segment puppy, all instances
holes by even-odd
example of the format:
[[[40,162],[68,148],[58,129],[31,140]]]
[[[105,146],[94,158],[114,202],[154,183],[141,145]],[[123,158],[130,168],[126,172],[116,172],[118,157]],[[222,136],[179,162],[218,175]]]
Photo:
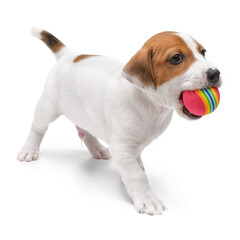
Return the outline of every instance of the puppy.
[[[124,183],[137,211],[142,213],[153,214],[162,214],[166,208],[163,202],[156,197],[150,188],[141,158],[141,153],[143,149],[161,134],[169,125],[174,109],[181,116],[187,119],[196,119],[201,118],[190,113],[183,105],[181,95],[182,91],[206,88],[214,86],[220,87],[222,81],[219,70],[210,62],[206,60],[204,47],[188,35],[175,32],[166,32],[160,33],[150,38],[125,66],[107,57],[96,55],[79,55],[69,50],[61,41],[45,30],[33,28],[32,33],[49,47],[54,54],[57,61],[47,79],[44,91],[36,107],[34,118],[28,138],[18,156],[19,160],[28,162],[37,159],[40,145],[49,124],[63,114],[76,125],[79,137],[83,140],[93,157],[99,159],[109,159],[111,153],[111,158],[115,162]],[[110,151],[101,145],[97,138],[101,139],[108,143]]]

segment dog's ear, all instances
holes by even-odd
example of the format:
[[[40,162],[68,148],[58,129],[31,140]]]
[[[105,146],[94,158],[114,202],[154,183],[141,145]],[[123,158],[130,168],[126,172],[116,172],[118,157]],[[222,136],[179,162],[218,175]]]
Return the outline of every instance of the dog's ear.
[[[139,87],[156,89],[156,82],[154,76],[152,65],[152,58],[153,54],[151,50],[143,48],[135,54],[125,66],[123,70],[123,74],[124,78],[125,78],[131,82],[138,85]]]

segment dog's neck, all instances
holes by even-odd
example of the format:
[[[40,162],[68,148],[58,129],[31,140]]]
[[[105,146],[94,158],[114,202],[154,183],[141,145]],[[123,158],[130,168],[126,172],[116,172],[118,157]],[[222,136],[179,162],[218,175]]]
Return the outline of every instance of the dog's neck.
[[[167,106],[169,106],[168,100],[167,98],[163,98],[164,94],[160,92],[162,91],[158,89],[148,88],[144,88],[140,87],[137,85],[131,83],[132,87],[134,88],[138,95],[140,97],[146,101],[148,101],[148,104],[158,109],[173,109]]]
[[[139,87],[139,86],[132,83],[125,79],[125,84],[127,84],[126,89],[131,89],[129,93],[131,95],[132,101],[136,102],[138,103],[136,107],[140,109],[138,110],[147,115],[151,113],[151,117],[156,118],[157,118],[163,114],[172,112],[174,110],[171,108],[167,107],[166,99],[163,99],[159,94],[158,90]]]

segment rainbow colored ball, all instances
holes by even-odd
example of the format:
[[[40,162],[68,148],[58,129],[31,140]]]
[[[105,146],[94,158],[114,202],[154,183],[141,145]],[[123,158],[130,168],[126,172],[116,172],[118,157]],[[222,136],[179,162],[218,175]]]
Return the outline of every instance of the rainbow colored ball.
[[[186,108],[190,113],[195,115],[197,116],[201,116],[206,115],[212,112],[216,109],[219,104],[220,100],[220,94],[218,88],[214,87],[209,88],[193,90],[194,91],[185,91],[182,93],[182,97],[183,103]]]

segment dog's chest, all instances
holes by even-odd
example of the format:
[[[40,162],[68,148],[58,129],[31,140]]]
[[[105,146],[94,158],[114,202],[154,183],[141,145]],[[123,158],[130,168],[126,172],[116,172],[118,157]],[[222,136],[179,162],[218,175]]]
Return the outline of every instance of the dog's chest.
[[[145,134],[143,143],[143,147],[147,146],[150,143],[164,132],[169,125],[171,121],[173,113],[173,110],[169,109],[164,109],[159,112],[159,115],[153,116],[149,116],[149,118],[148,122],[145,127],[144,132]]]

